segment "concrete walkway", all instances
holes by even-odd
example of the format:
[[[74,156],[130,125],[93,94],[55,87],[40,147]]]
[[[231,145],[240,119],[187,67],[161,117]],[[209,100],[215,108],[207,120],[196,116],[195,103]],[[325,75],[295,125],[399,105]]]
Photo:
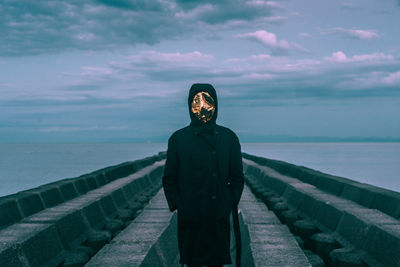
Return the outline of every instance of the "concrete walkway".
[[[242,266],[246,267],[251,266],[261,267],[262,266],[275,266],[300,267],[311,266],[306,256],[287,227],[281,223],[272,211],[268,210],[264,203],[258,201],[250,191],[246,185],[239,205],[240,212],[243,250],[243,262]]]
[[[176,213],[169,212],[163,190],[160,190],[137,218],[108,244],[101,249],[85,266],[90,267],[98,266],[117,267],[124,266],[179,267],[179,255],[177,243],[177,226]],[[258,201],[246,186],[239,206],[243,248],[243,261],[242,265],[247,267],[254,266],[310,266],[306,257],[285,225],[281,224],[273,212],[269,211],[264,204]],[[232,260],[235,260],[235,239],[232,233]]]
[[[176,213],[171,213],[168,209],[163,190],[160,190],[143,211],[131,224],[120,233],[108,244],[101,249],[85,266],[89,267],[102,266],[113,267],[132,266],[147,266],[151,267],[160,266],[172,266],[177,265],[178,250],[176,234],[177,225],[176,218]]]

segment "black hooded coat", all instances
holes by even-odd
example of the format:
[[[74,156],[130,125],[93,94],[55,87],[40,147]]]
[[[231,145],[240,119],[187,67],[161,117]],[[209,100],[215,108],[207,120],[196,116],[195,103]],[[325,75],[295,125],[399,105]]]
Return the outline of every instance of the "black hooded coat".
[[[195,265],[214,265],[231,263],[230,250],[230,223],[229,218],[231,211],[236,208],[243,190],[244,181],[240,143],[235,133],[229,129],[216,124],[218,105],[215,89],[210,84],[193,84],[190,90],[188,101],[191,124],[173,133],[168,142],[167,157],[162,181],[166,198],[171,211],[178,210],[178,242],[180,254],[180,263]],[[201,91],[208,92],[215,101],[215,111],[212,119],[205,124],[199,121],[191,111],[191,104],[195,94]]]

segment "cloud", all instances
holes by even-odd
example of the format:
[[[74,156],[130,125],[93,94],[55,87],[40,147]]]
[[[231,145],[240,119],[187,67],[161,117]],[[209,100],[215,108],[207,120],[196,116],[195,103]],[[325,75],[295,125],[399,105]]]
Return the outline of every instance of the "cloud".
[[[340,9],[344,10],[349,11],[359,10],[360,8],[357,4],[350,2],[343,2],[340,7]]]
[[[221,1],[201,1],[201,3],[198,1],[176,1],[181,5],[182,9],[175,13],[175,17],[179,19],[185,19],[197,23],[204,23],[212,25],[217,24],[223,24],[232,21],[254,21],[254,20],[266,17],[271,17],[274,10],[283,9],[283,6],[276,2],[272,1],[255,1],[233,0],[229,1],[223,0]]]
[[[237,38],[243,38],[257,41],[258,42],[269,48],[274,52],[272,53],[279,53],[291,51],[297,51],[306,52],[307,50],[300,45],[296,43],[292,42],[289,43],[288,41],[284,40],[277,40],[276,34],[263,30],[259,30],[259,31],[247,33],[236,35]]]
[[[162,62],[170,64],[192,64],[190,65],[201,63],[208,62],[214,59],[214,56],[209,54],[202,54],[201,52],[197,51],[185,53],[181,53],[177,52],[173,53],[166,53],[154,51],[142,51],[137,55],[129,56],[134,62],[143,63],[151,63],[158,62],[158,63]]]
[[[367,40],[378,39],[380,36],[377,32],[376,30],[369,30],[353,29],[337,28],[333,28],[333,29],[322,32],[325,34],[339,34],[345,37],[350,38],[362,40]]]
[[[236,27],[238,22],[248,26],[255,22],[264,23],[281,23],[287,19],[274,13],[284,9],[278,2],[270,1],[247,1],[243,0],[223,1],[205,1],[200,3],[196,1],[147,1],[143,0],[133,1],[127,0],[51,1],[40,1],[16,0],[14,1],[4,1],[0,7],[0,31],[2,38],[0,45],[0,56],[10,56],[33,55],[47,53],[57,53],[61,51],[78,50],[89,50],[93,51],[119,49],[140,44],[154,45],[165,40],[177,39],[195,35],[218,33],[221,27]]]
[[[345,53],[341,51],[338,51],[333,53],[330,57],[326,57],[324,58],[328,61],[340,63],[362,62],[370,62],[374,63],[385,62],[389,62],[394,60],[393,56],[389,54],[379,53],[365,54],[359,55],[355,55],[351,57],[347,57]]]
[[[303,38],[309,38],[312,36],[310,34],[305,32],[302,32],[297,35]]]
[[[393,85],[400,85],[400,71],[399,71],[388,74],[386,77],[385,76],[382,80],[384,84]]]

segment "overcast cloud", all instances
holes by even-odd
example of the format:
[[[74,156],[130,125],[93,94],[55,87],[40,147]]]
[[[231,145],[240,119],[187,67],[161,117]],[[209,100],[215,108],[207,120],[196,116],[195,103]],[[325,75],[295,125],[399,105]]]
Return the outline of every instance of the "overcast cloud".
[[[251,0],[195,1],[172,0],[144,1],[125,0],[53,1],[4,0],[0,9],[0,142],[165,141],[174,130],[187,124],[189,119],[186,101],[189,86],[195,82],[210,82],[217,88],[221,106],[218,122],[236,130],[241,138],[251,142],[253,136],[297,136],[358,137],[400,138],[400,44],[398,29],[393,26],[400,15],[399,1],[380,2],[378,11],[376,0],[358,1],[332,1],[325,3],[315,0],[305,3],[292,0],[276,1]],[[299,127],[303,122],[307,127]]]

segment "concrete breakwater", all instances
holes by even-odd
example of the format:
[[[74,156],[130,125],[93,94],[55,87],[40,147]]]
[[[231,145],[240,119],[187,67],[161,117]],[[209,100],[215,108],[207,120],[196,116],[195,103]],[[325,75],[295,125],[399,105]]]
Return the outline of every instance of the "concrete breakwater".
[[[0,266],[83,266],[89,259],[133,220],[144,206],[161,188],[160,178],[163,171],[165,152],[157,155],[132,162],[127,162],[114,166],[102,169],[79,177],[66,179],[0,198]]]
[[[161,179],[165,162],[165,152],[154,156],[106,168],[78,177],[63,180],[0,198],[0,266],[169,266],[178,267],[179,258],[176,237],[176,213],[169,212],[161,185]],[[347,179],[333,176],[284,162],[262,158],[243,153],[246,184],[239,207],[239,214],[242,236],[242,266],[248,267],[255,266],[400,266],[400,194]],[[235,253],[235,245],[233,241],[231,251]]]
[[[330,266],[400,266],[400,193],[357,182],[344,178],[326,174],[307,168],[280,161],[263,158],[243,153],[246,172],[246,182],[256,196],[264,202],[291,231],[303,249],[309,256],[312,265],[324,264]]]

